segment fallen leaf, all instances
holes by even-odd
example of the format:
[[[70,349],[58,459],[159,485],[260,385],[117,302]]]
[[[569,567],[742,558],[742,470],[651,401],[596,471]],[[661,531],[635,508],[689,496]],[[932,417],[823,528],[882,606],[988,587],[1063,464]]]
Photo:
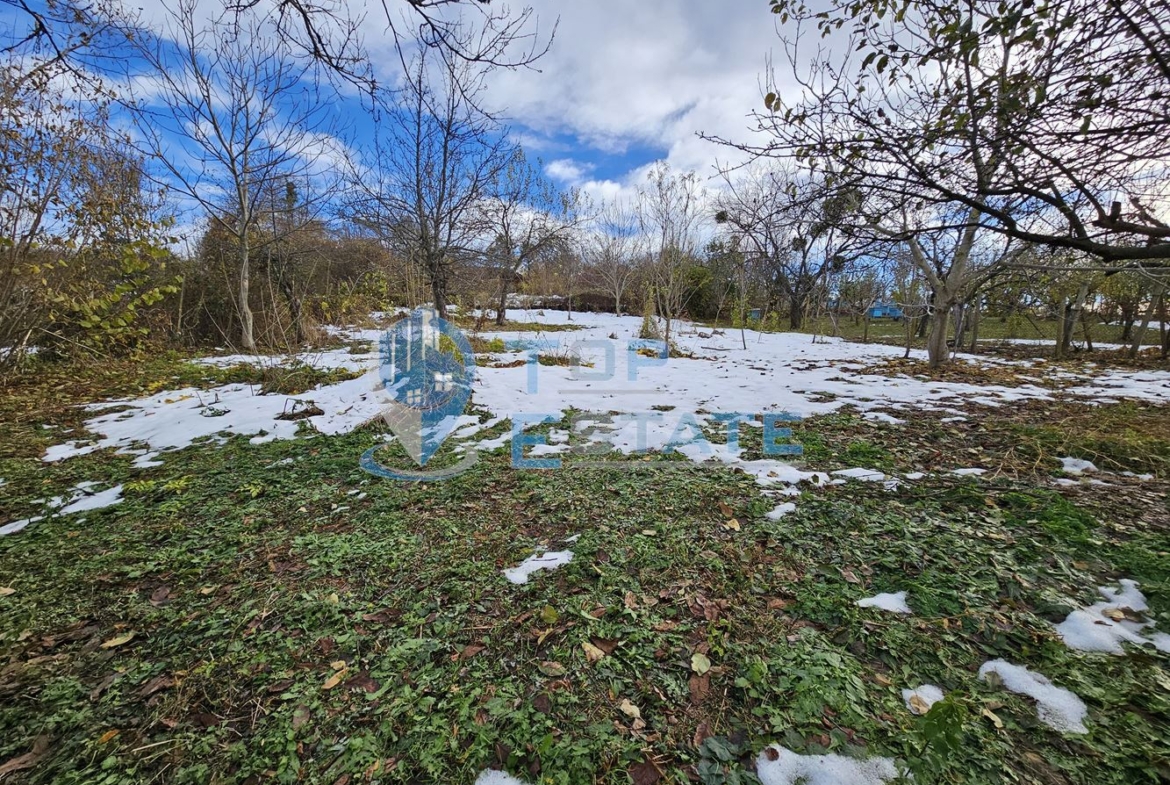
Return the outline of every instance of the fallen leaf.
[[[624,598],[624,604],[627,609],[632,610],[637,609],[638,605],[636,597],[631,591],[626,591]]]
[[[605,656],[605,652],[591,642],[585,642],[581,645],[584,651],[588,662],[592,663],[596,662]]]
[[[707,673],[711,668],[711,663],[709,658],[703,653],[697,652],[691,656],[691,667],[694,672],[701,676]]]
[[[688,680],[688,685],[692,704],[700,704],[709,692],[710,688],[710,674],[698,675],[693,673]]]
[[[924,699],[915,693],[909,698],[908,702],[911,713],[917,715],[922,715],[928,712],[930,708],[929,704]]]
[[[874,676],[874,681],[881,686],[886,687],[892,686],[892,681],[887,677],[877,672]]]
[[[733,517],[733,512],[730,506],[721,500],[719,503],[718,501],[718,506],[721,512],[724,516],[729,518]]]
[[[543,622],[550,625],[555,624],[559,618],[559,614],[557,610],[550,605],[547,605],[541,610],[540,617]]]
[[[618,707],[621,712],[632,719],[641,719],[640,709],[635,705],[631,703],[628,699],[622,699],[622,700]]]
[[[0,766],[0,779],[10,773],[31,768],[48,752],[49,736],[38,736],[34,741],[32,751],[8,761]]]
[[[981,716],[982,716],[990,720],[996,729],[1002,729],[1004,725],[1001,719],[993,712],[989,708],[984,707],[981,712]]]
[[[163,586],[156,589],[152,594],[149,600],[150,604],[155,607],[160,607],[169,603],[170,601],[170,590],[168,586]]]
[[[558,678],[565,675],[567,671],[565,667],[559,663],[554,661],[543,661],[538,665],[538,669],[543,674],[551,678]]]
[[[470,658],[483,651],[486,647],[478,644],[472,644],[465,647],[459,655],[459,659],[464,660],[470,659]]]
[[[860,581],[853,571],[847,568],[843,568],[841,571],[842,576],[848,583],[855,584],[859,584]]]
[[[105,649],[109,649],[121,646],[127,643],[135,637],[135,631],[130,631],[122,635],[117,636],[101,644],[101,648]]]
[[[617,647],[619,642],[616,640],[597,637],[591,637],[590,642],[606,655],[612,654]]]
[[[741,531],[741,526],[737,519],[733,518],[724,523],[723,526],[726,529],[736,531]]]
[[[199,593],[204,596],[210,595],[216,591],[218,587],[212,586],[206,586],[199,589]]]
[[[98,744],[105,744],[107,743],[120,734],[120,730],[116,729],[112,729],[103,734],[97,741]]]
[[[143,686],[140,690],[140,694],[144,696],[149,696],[155,693],[175,685],[175,681],[170,675],[164,674],[152,679]]]
[[[654,785],[661,779],[662,774],[652,762],[645,761],[631,767],[628,773],[634,785]]]
[[[341,683],[346,674],[345,670],[342,670],[335,673],[326,680],[322,686],[322,690],[331,690]]]
[[[0,587],[0,596],[9,596],[16,593],[16,589],[9,587]]]
[[[346,660],[338,660],[330,663],[331,668],[336,671],[345,669],[347,666]]]

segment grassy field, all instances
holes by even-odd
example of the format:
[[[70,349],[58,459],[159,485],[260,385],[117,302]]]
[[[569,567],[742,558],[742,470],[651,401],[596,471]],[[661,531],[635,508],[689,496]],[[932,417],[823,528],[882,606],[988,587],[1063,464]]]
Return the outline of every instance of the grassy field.
[[[796,433],[809,469],[864,467],[899,473],[979,465],[983,479],[936,472],[892,492],[873,482],[805,489],[793,514],[775,521],[764,516],[776,504],[745,474],[680,462],[611,469],[513,470],[505,450],[483,455],[469,472],[439,483],[399,483],[373,478],[358,469],[358,456],[379,441],[378,428],[255,445],[241,438],[166,454],[163,467],[135,471],[128,456],[97,453],[50,465],[37,459],[44,446],[81,421],[73,402],[218,379],[225,373],[165,357],[81,374],[67,369],[9,389],[1,399],[0,522],[35,514],[42,500],[88,480],[125,484],[123,503],[81,516],[49,518],[0,541],[0,768],[9,783],[468,783],[486,767],[504,768],[532,783],[752,783],[751,761],[776,741],[795,751],[893,756],[918,783],[1154,783],[1170,777],[1170,662],[1152,649],[1116,656],[1079,654],[1062,645],[1051,625],[1119,576],[1139,580],[1162,630],[1170,631],[1170,417],[1165,409],[1128,404],[1089,408],[1028,404],[953,423],[924,412],[900,427],[874,423],[848,411],[805,421]],[[999,657],[1024,664],[1078,694],[1089,705],[1087,736],[1063,736],[1040,723],[1033,702],[975,678],[981,662]],[[578,533],[571,564],[514,586],[500,574],[544,545],[556,549]],[[1149,482],[1111,475],[1108,487],[1085,483],[1053,490],[1063,454],[1092,459],[1104,470],[1154,473]],[[950,697],[924,718],[907,712],[899,691],[924,683],[940,685]],[[915,614],[903,617],[854,606],[858,597],[906,589]]]

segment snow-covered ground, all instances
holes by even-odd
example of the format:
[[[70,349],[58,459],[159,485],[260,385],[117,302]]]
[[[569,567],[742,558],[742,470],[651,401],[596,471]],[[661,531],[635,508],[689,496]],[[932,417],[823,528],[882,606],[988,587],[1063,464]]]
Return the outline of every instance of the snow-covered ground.
[[[1170,372],[1107,370],[1095,374],[1048,370],[1024,360],[1020,370],[1059,389],[1033,384],[1014,387],[930,380],[918,377],[865,374],[860,371],[876,362],[902,356],[902,348],[789,333],[746,333],[746,349],[738,331],[712,332],[687,326],[674,338],[678,347],[694,357],[665,360],[633,354],[627,346],[640,327],[641,318],[600,314],[574,314],[570,323],[565,312],[511,311],[508,319],[580,326],[575,332],[492,332],[490,338],[544,343],[546,350],[581,358],[579,367],[547,366],[490,367],[529,356],[521,351],[479,358],[473,401],[499,418],[539,415],[561,416],[570,409],[611,415],[602,429],[604,440],[623,451],[661,448],[677,436],[681,415],[690,414],[698,426],[712,425],[712,413],[790,412],[800,416],[823,414],[850,404],[863,411],[966,410],[972,402],[994,407],[1024,400],[1078,399],[1087,402],[1128,399],[1162,402],[1170,400]],[[146,398],[92,404],[95,415],[85,426],[97,438],[53,446],[44,457],[50,462],[108,447],[155,454],[184,447],[201,438],[240,433],[258,442],[296,436],[301,425],[278,416],[311,404],[324,412],[308,420],[320,434],[344,433],[378,416],[386,401],[378,383],[376,346],[367,355],[344,350],[307,353],[289,358],[324,368],[368,369],[364,376],[297,395],[260,395],[255,387],[237,383],[205,391],[184,389],[162,392]],[[275,363],[274,358],[239,356],[207,358],[208,364]],[[350,339],[374,342],[380,333],[375,330],[337,331]],[[470,427],[460,436],[470,439],[478,429]],[[692,454],[697,459],[721,455]]]

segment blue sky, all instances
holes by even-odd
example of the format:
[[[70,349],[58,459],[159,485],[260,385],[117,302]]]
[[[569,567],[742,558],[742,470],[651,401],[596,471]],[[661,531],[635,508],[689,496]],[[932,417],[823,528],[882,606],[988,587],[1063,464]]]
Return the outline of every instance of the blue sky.
[[[550,52],[534,68],[498,72],[492,75],[486,101],[506,118],[510,132],[533,158],[541,158],[549,175],[562,185],[579,187],[596,200],[630,196],[651,164],[663,159],[676,168],[712,176],[717,159],[727,161],[731,153],[697,137],[699,131],[747,140],[750,111],[760,107],[760,82],[766,56],[780,48],[767,0],[594,0],[566,3],[555,0],[529,0],[542,32],[558,26]],[[385,33],[385,14],[379,1],[365,10],[353,3],[347,6],[352,15],[367,14],[362,30],[377,76],[388,83],[400,78],[401,67]],[[349,124],[358,143],[371,124],[356,101],[336,101],[334,110]],[[162,24],[166,11],[161,0],[135,0],[128,5],[141,11],[144,22]],[[403,0],[386,0],[392,14],[405,14]],[[200,11],[222,9],[222,0],[202,0]],[[11,16],[8,5],[2,13]]]

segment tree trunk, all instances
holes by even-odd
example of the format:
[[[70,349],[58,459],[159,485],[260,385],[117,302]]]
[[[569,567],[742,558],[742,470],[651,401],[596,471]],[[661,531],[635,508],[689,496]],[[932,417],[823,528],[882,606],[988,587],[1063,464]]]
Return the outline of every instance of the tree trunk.
[[[931,368],[938,368],[947,361],[948,357],[947,337],[950,320],[946,317],[946,312],[950,310],[950,303],[942,303],[930,315],[930,330],[927,341],[928,363]]]
[[[981,317],[981,306],[980,299],[977,298],[971,305],[972,312],[971,317],[971,330],[970,353],[977,353],[978,336]]]
[[[501,276],[500,285],[500,294],[496,310],[495,324],[502,327],[506,321],[505,315],[506,313],[507,299],[509,292],[509,287],[506,279]]]
[[[1059,332],[1059,338],[1056,349],[1056,358],[1060,359],[1067,356],[1071,346],[1071,342],[1077,319],[1083,308],[1083,304],[1088,292],[1088,284],[1082,284],[1074,298],[1064,305]]]
[[[790,329],[794,331],[800,330],[803,327],[805,304],[803,295],[794,290],[790,296],[789,300],[790,314]]]
[[[1136,358],[1141,346],[1150,321],[1156,311],[1165,291],[1165,284],[1159,282],[1154,288],[1150,303],[1144,315],[1140,326],[1134,335],[1128,353],[1130,359]]]
[[[256,347],[254,339],[254,320],[249,301],[250,291],[250,263],[248,242],[245,229],[241,234],[239,241],[239,252],[240,270],[238,296],[238,306],[241,322],[241,338],[242,348],[247,351],[255,351]]]
[[[441,263],[435,264],[428,265],[430,271],[432,295],[434,308],[440,318],[447,319],[447,314],[446,283],[444,279]]]

